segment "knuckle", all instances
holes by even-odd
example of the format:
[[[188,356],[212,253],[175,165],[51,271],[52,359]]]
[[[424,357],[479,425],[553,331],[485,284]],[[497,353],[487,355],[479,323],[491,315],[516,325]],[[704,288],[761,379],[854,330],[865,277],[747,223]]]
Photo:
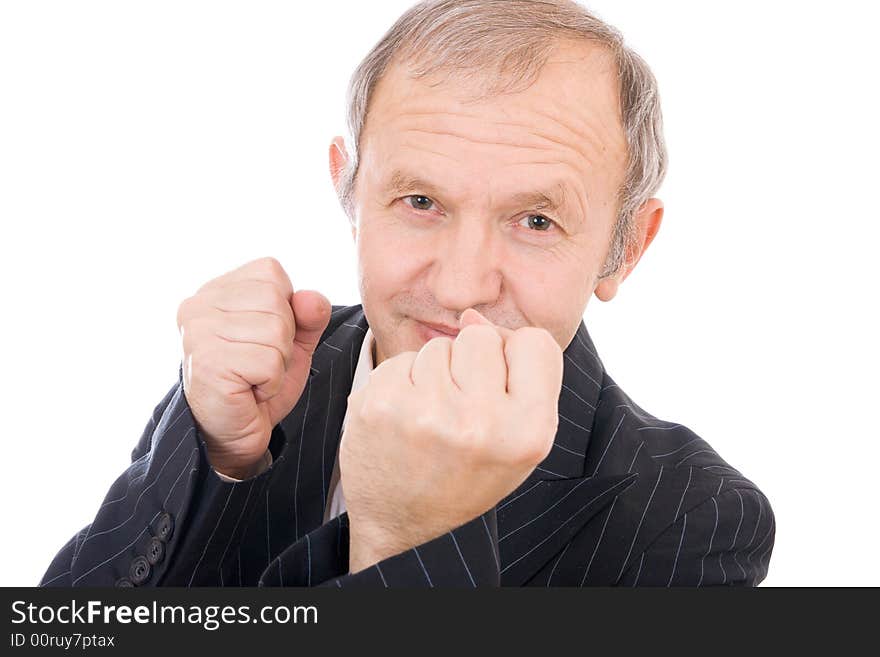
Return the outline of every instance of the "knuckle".
[[[508,341],[509,345],[514,348],[548,354],[561,351],[557,342],[550,332],[543,328],[530,326],[520,328],[515,331]]]
[[[271,285],[271,295],[270,300],[272,310],[282,316],[286,311],[292,313],[288,300],[281,288],[276,285]]]
[[[184,325],[180,327],[181,343],[184,353],[189,354],[193,352],[197,343],[193,336],[191,329],[188,326]]]
[[[521,462],[530,465],[536,465],[545,459],[552,448],[555,438],[558,418],[554,418],[551,422],[548,415],[547,419],[532,422],[528,433],[524,434],[519,457]],[[536,413],[537,418],[545,417]]]
[[[362,420],[368,424],[374,424],[382,422],[392,414],[392,407],[389,401],[383,397],[378,395],[365,395],[362,401],[359,412]]]
[[[182,342],[185,351],[190,351],[195,350],[197,346],[205,342],[205,320],[198,317],[185,317],[180,329]]]
[[[188,361],[190,374],[193,381],[205,381],[211,374],[211,364],[215,362],[214,354],[206,350],[193,350],[189,355]]]
[[[254,264],[256,269],[270,276],[276,276],[278,273],[284,271],[279,261],[275,258],[271,256],[267,256],[257,259]]]
[[[179,304],[176,315],[176,320],[178,328],[181,329],[189,315],[189,312],[191,304],[191,297],[187,297]]]
[[[512,465],[519,467],[524,466],[533,467],[542,461],[547,455],[552,447],[555,436],[555,432],[549,435],[544,431],[537,429],[537,422],[519,422],[513,431],[509,433],[504,459],[509,461]]]
[[[407,351],[385,359],[371,370],[368,376],[368,381],[383,381],[387,378],[392,379],[402,372],[409,372],[419,353],[414,351]]]
[[[442,353],[450,349],[453,344],[453,338],[449,337],[435,337],[428,341],[421,347],[420,352],[431,353],[435,352]]]
[[[291,306],[288,299],[282,295],[281,298],[281,306],[278,311],[278,314],[284,323],[286,331],[290,334],[291,340],[295,329],[295,317]]]
[[[486,449],[485,433],[480,427],[475,424],[467,424],[456,432],[454,438],[455,444],[459,451],[465,454],[475,455],[482,454]]]
[[[240,355],[244,356],[252,362],[254,371],[261,377],[265,379],[269,379],[275,377],[280,371],[278,365],[280,361],[280,355],[277,349],[261,345],[247,345],[247,350]]]
[[[280,262],[274,257],[261,258],[261,268],[266,277],[277,285],[280,289],[286,289],[291,286],[290,278]]]
[[[547,442],[536,437],[533,437],[524,443],[519,451],[517,462],[518,464],[528,466],[535,466],[541,463],[547,455],[552,444],[547,445]]]
[[[274,379],[281,379],[285,371],[285,365],[282,353],[276,348],[272,348],[267,350],[269,354],[268,361],[269,359],[269,374]]]
[[[288,326],[282,317],[273,314],[268,316],[268,320],[267,329],[269,333],[269,338],[273,344],[284,347],[289,340],[288,331]]]
[[[280,388],[282,380],[282,370],[278,367],[279,358],[276,351],[274,355],[270,355],[259,363],[256,367],[255,374],[259,380],[252,383],[261,385],[269,391],[275,391]]]
[[[520,342],[528,344],[539,343],[543,339],[541,334],[546,333],[545,329],[529,326],[523,327],[516,330],[513,337]]]
[[[454,339],[450,336],[438,336],[432,338],[423,344],[422,349],[429,348],[435,348],[439,346],[450,344]]]
[[[446,431],[443,423],[438,421],[435,413],[428,411],[415,414],[411,416],[412,428],[419,434],[443,437],[447,437],[453,441],[455,438],[455,434],[451,432]]]
[[[277,287],[273,283],[259,282],[253,291],[253,300],[259,309],[269,312],[280,312],[282,306],[283,298],[281,293]]]

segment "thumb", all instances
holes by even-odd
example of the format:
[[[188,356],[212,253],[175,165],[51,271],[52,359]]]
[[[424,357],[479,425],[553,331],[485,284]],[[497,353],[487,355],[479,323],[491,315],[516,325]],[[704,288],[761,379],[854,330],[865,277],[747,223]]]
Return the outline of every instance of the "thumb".
[[[467,325],[482,324],[492,326],[498,331],[505,340],[514,333],[512,330],[504,327],[499,326],[493,323],[473,308],[467,308],[460,318],[460,329],[464,329]]]
[[[310,290],[300,290],[291,295],[290,304],[294,314],[295,329],[294,342],[309,354],[313,353],[321,336],[329,322],[331,310],[331,304],[323,295],[316,291]]]

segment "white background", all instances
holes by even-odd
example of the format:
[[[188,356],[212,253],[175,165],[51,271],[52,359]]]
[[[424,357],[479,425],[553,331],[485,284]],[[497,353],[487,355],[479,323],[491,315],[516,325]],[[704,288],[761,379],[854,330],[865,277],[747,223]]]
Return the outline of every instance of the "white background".
[[[112,481],[121,473],[154,406],[176,380],[180,353],[176,322],[177,305],[209,279],[258,256],[275,255],[298,288],[320,289],[335,304],[359,303],[353,245],[327,173],[327,145],[344,130],[344,92],[350,73],[409,2],[41,2],[8,0],[0,5],[0,275],[3,313],[0,328],[3,534],[0,585],[35,585],[61,545],[92,519]],[[877,12],[869,3],[737,2],[724,3],[595,0],[587,5],[620,30],[652,67],[660,83],[671,167],[660,195],[667,209],[659,236],[612,303],[590,302],[585,320],[610,374],[641,406],[656,416],[690,426],[768,494],[777,518],[777,537],[766,585],[880,585],[876,480],[878,464],[876,247],[878,243]]]

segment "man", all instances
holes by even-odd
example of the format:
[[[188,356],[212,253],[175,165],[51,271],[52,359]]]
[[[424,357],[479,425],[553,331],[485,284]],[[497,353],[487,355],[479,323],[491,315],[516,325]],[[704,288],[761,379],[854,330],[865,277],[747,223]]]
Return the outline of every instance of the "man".
[[[659,230],[664,206],[655,196],[667,166],[654,76],[613,29],[566,0],[424,1],[404,14],[357,68],[349,92],[350,149],[340,136],[330,146],[330,171],[358,247],[361,305],[333,308],[320,293],[295,289],[276,259],[256,260],[207,283],[177,311],[185,354],[177,383],[160,402],[133,452],[131,466],[113,485],[93,521],[62,548],[41,581],[43,585],[562,586],[603,585],[757,585],[766,575],[776,530],[772,507],[759,489],[685,426],[657,419],[634,403],[606,373],[581,318],[591,294],[610,301]]]

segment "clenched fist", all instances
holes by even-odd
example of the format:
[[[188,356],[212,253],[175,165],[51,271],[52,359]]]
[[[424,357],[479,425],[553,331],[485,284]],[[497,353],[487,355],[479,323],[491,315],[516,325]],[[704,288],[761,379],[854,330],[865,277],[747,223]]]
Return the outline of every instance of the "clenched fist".
[[[273,427],[291,411],[298,401],[307,381],[313,352],[330,319],[330,302],[315,291],[294,291],[290,279],[275,258],[262,258],[248,263],[207,283],[179,305],[177,323],[182,338],[184,391],[198,428],[206,442],[210,463],[219,473],[238,478],[250,477],[266,452]]]
[[[367,385],[348,396],[348,421],[340,445],[341,480],[350,522],[350,567],[352,573],[440,535],[484,513],[520,485],[549,452],[556,434],[563,367],[562,350],[548,331],[530,326],[513,331],[495,326],[471,308],[462,315],[460,333],[454,338],[433,338],[418,352],[404,352],[384,361],[370,373]]]

